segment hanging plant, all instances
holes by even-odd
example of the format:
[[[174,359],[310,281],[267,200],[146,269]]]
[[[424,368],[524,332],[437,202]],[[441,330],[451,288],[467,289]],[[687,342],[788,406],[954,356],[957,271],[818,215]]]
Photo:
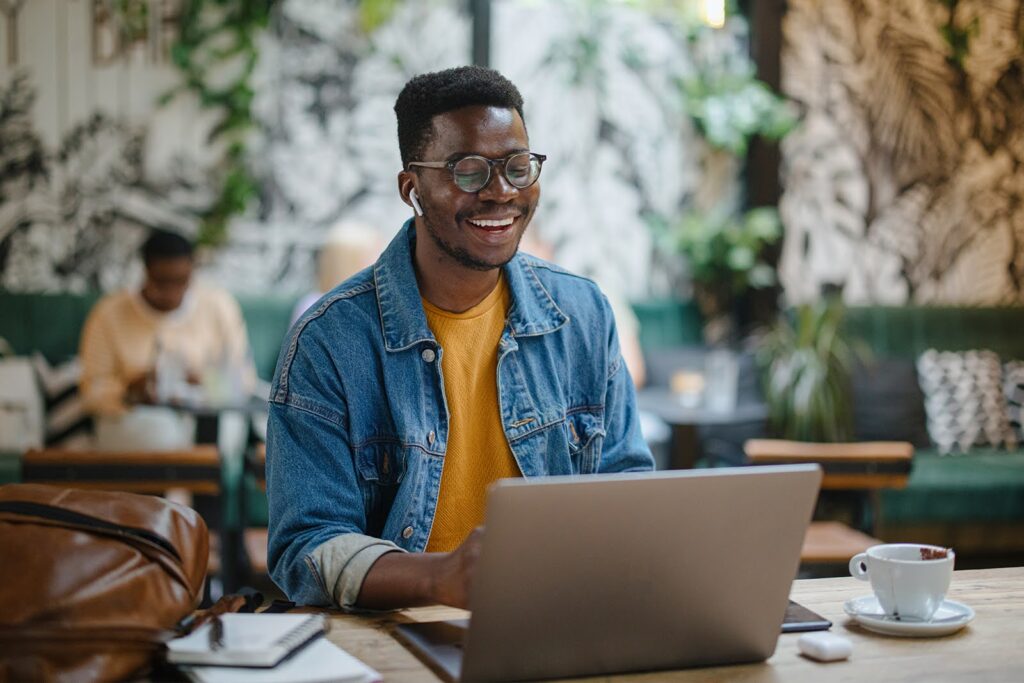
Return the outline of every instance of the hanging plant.
[[[183,7],[178,38],[171,50],[172,63],[182,72],[184,82],[161,98],[161,103],[166,103],[182,92],[193,92],[202,108],[220,111],[219,119],[209,134],[210,144],[224,144],[224,154],[216,170],[220,180],[220,191],[213,205],[204,213],[197,241],[201,244],[219,244],[226,238],[228,218],[244,211],[250,200],[258,196],[258,186],[246,163],[246,138],[255,125],[250,111],[254,95],[250,79],[258,59],[257,39],[268,23],[274,0],[189,0]]]
[[[256,126],[251,111],[254,95],[251,78],[258,59],[258,36],[267,27],[273,6],[279,0],[186,0],[181,17],[179,36],[171,51],[171,60],[183,74],[183,82],[160,99],[165,104],[182,92],[191,92],[196,95],[202,107],[219,111],[221,116],[209,135],[210,142],[224,145],[224,153],[217,170],[221,189],[216,200],[203,216],[197,242],[213,246],[226,239],[228,219],[245,211],[250,201],[258,197],[259,187],[247,164],[247,136]],[[402,0],[360,0],[357,8],[361,28],[369,33],[390,19]]]
[[[360,0],[358,9],[359,15],[359,23],[362,30],[366,33],[371,33],[377,28],[385,23],[390,19],[401,4],[402,0]]]
[[[779,140],[795,127],[797,119],[791,105],[751,74],[734,74],[716,78],[702,73],[679,83],[686,109],[708,143],[717,148],[726,150],[737,156],[745,156],[750,139],[756,136],[771,140]]]
[[[120,30],[123,41],[128,44],[146,39],[149,29],[149,2],[145,0],[117,0],[115,8],[120,20]]]

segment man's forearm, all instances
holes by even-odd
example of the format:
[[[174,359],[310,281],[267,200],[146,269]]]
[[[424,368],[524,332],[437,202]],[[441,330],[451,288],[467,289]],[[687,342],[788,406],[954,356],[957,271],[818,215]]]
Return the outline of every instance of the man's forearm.
[[[437,594],[437,576],[448,553],[418,553],[388,552],[377,559],[364,578],[357,601],[357,606],[366,609],[393,609],[441,603],[441,599]]]
[[[365,575],[356,605],[366,609],[392,609],[433,604],[442,604],[460,608],[468,608],[470,584],[480,549],[482,537],[482,528],[476,528],[455,551],[444,553],[412,553],[390,552],[380,556]]]

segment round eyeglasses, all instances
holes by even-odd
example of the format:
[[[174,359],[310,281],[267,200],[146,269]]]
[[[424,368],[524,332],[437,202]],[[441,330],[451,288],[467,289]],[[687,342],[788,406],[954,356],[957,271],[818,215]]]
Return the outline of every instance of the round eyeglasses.
[[[460,190],[471,193],[478,192],[487,186],[491,179],[493,166],[499,166],[504,177],[516,189],[524,189],[531,186],[538,180],[543,162],[547,159],[545,155],[528,152],[518,152],[502,159],[492,159],[476,155],[468,155],[445,162],[409,162],[407,167],[419,167],[439,169],[448,169],[452,175],[453,181]]]

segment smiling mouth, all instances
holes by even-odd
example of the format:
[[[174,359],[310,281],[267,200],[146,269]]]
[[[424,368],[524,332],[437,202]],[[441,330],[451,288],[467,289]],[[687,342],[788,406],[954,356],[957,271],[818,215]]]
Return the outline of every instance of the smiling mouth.
[[[519,216],[508,216],[508,217],[497,219],[484,219],[480,218],[474,219],[466,219],[468,223],[474,226],[485,230],[496,231],[502,230],[511,226]]]

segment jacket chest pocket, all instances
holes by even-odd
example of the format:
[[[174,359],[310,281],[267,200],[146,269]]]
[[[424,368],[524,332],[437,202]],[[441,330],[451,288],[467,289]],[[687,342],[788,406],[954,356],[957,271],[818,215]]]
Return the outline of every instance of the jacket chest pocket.
[[[367,524],[367,534],[381,536],[390,510],[393,505],[406,469],[406,451],[396,442],[383,441],[363,445],[356,448],[355,460],[365,507]]]
[[[603,441],[606,433],[603,424],[602,415],[594,412],[580,411],[567,415],[564,425],[565,434],[568,444],[570,458],[572,462],[572,468],[576,473],[585,474],[598,472]]]
[[[380,486],[392,486],[400,483],[404,475],[405,463],[405,451],[398,442],[375,442],[357,447],[356,452],[356,460],[357,470],[361,478],[368,483]]]

